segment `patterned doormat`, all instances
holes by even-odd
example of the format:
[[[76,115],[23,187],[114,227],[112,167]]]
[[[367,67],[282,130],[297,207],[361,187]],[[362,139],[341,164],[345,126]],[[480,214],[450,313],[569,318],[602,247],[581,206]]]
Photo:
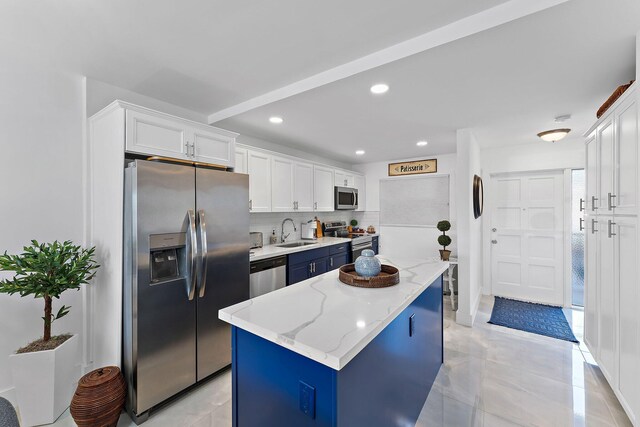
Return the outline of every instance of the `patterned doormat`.
[[[525,302],[499,297],[495,297],[495,301],[491,317],[488,323],[533,333],[554,338],[577,343],[579,342],[574,335],[566,318],[561,308],[547,305]]]

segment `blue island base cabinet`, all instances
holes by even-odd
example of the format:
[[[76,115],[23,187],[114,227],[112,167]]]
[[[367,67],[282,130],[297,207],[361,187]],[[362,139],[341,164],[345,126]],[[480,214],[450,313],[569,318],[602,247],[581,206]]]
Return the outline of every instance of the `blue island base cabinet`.
[[[310,426],[343,427],[365,427],[414,426],[443,361],[442,277],[429,286],[356,356],[340,370],[333,369],[234,326],[232,335],[233,359],[233,427],[299,427]]]

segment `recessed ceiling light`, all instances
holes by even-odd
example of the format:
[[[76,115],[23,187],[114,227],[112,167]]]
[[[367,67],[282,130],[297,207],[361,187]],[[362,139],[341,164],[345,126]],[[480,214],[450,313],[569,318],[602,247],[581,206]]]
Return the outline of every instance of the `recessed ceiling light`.
[[[381,94],[385,93],[389,90],[389,86],[387,84],[381,83],[377,83],[379,84],[372,85],[370,89],[372,93],[377,94]]]
[[[560,140],[567,136],[571,129],[566,128],[562,129],[555,129],[541,132],[536,135],[545,141],[550,142],[555,142]]]
[[[357,327],[361,329],[365,327],[366,327],[366,322],[359,320],[361,321],[357,321],[356,326],[357,324]]]
[[[358,150],[354,153],[357,155],[364,155],[365,153],[365,151],[363,150]]]
[[[280,124],[284,121],[282,117],[274,116],[273,116],[269,118],[269,121],[273,124]]]
[[[427,141],[423,140],[422,141],[418,141],[416,144],[417,146],[422,147],[426,146],[428,143]]]

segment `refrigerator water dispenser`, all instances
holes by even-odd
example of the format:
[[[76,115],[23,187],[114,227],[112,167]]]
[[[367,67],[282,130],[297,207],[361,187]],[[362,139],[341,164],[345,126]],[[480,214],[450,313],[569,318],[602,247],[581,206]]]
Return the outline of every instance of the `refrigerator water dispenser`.
[[[150,262],[151,284],[156,284],[181,278],[181,272],[185,271],[186,253],[186,237],[185,233],[168,233],[162,234],[150,235]]]

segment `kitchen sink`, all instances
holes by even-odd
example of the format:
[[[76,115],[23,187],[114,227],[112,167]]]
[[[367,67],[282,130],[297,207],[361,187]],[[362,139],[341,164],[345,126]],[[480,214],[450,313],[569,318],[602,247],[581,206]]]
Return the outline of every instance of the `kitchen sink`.
[[[277,247],[286,248],[291,248],[304,246],[313,245],[317,244],[317,242],[310,242],[298,241],[300,242],[295,242],[280,244],[276,245]]]

